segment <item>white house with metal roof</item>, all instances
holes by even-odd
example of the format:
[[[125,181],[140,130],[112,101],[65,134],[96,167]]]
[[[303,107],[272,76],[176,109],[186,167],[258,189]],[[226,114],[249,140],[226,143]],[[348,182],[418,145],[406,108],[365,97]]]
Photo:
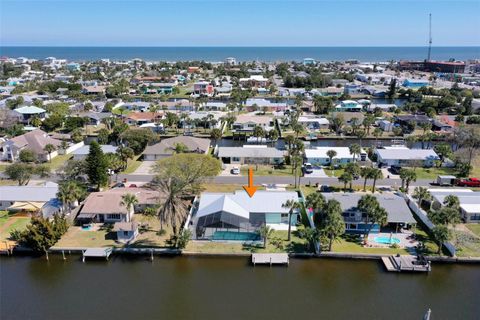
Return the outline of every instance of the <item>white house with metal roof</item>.
[[[219,147],[217,154],[218,158],[222,160],[223,163],[240,164],[282,164],[284,161],[285,151],[273,147],[269,147],[265,145],[245,145],[242,147]]]
[[[425,167],[433,167],[436,161],[441,159],[439,157],[433,149],[410,149],[404,146],[390,146],[392,147],[376,148],[375,152],[377,156],[377,162],[383,166],[390,166],[394,165],[401,166],[414,166],[420,164]]]
[[[331,150],[335,151],[336,155],[331,160],[336,164],[345,164],[353,162],[353,156],[350,152],[349,147],[317,147],[313,149],[305,149],[305,162],[311,163],[313,165],[330,165],[330,159],[327,153]],[[363,161],[367,160],[367,154],[365,150],[361,149],[360,155],[356,155],[355,159],[359,161]]]
[[[41,186],[0,186],[0,210],[17,211],[40,212],[45,205],[51,201],[57,198],[58,188],[58,184],[52,182],[48,182]]]
[[[442,207],[445,199],[448,195],[453,195],[458,197],[460,205],[460,213],[463,220],[468,223],[480,223],[480,191],[473,191],[470,189],[429,189],[433,199],[431,205],[432,209],[436,210]]]
[[[258,191],[250,198],[248,194],[243,190],[238,190],[233,193],[202,193],[198,205],[198,209],[192,213],[192,229],[195,239],[223,240],[230,241],[234,240],[243,241],[252,241],[259,240],[258,229],[263,225],[267,225],[276,230],[287,230],[289,221],[289,209],[281,206],[289,200],[299,201],[298,193],[291,191]],[[295,210],[291,218],[291,228],[295,231],[295,226],[299,217],[299,212]]]

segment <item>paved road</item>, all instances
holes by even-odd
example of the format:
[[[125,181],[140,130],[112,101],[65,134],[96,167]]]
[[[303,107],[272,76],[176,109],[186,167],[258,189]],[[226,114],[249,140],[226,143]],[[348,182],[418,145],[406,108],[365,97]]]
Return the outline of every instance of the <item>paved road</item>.
[[[286,176],[254,176],[254,183],[258,185],[263,184],[294,184],[294,178]],[[247,177],[243,176],[218,176],[213,179],[213,183],[222,184],[247,184]],[[339,184],[338,178],[306,178],[302,177],[299,182],[303,185],[308,184],[324,184],[328,185]],[[126,175],[120,174],[118,177],[119,182],[125,178],[129,181],[134,182],[149,182],[154,177],[151,175],[138,175],[132,174]],[[401,179],[383,179],[376,182],[376,186],[401,186]],[[432,181],[431,179],[422,179],[412,183],[411,186],[429,186]],[[364,179],[357,179],[359,180],[354,180],[353,185],[363,185]],[[373,180],[368,180],[367,185],[371,185]]]

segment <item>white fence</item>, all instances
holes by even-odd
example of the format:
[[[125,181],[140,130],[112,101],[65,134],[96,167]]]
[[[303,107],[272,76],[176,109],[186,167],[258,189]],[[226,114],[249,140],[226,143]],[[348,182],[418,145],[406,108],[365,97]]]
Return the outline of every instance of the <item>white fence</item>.
[[[63,155],[64,154],[69,154],[79,149],[84,146],[84,142],[82,140],[81,142],[74,144],[70,146],[64,150],[60,148],[59,147],[58,153]]]
[[[428,217],[426,212],[422,209],[421,209],[417,203],[410,195],[401,193],[399,194],[406,200],[409,207],[415,214],[425,225],[429,230],[432,230],[435,226],[430,220]],[[452,256],[455,256],[456,252],[456,250],[453,244],[449,242],[444,242],[444,247],[449,251]]]

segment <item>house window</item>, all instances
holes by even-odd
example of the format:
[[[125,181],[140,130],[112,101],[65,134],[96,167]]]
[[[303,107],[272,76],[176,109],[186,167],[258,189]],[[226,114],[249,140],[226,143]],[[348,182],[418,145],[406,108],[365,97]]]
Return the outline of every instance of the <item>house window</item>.
[[[107,214],[107,219],[112,220],[120,220],[121,216],[120,214]]]
[[[480,220],[480,214],[473,214],[470,216],[470,220]]]
[[[288,223],[289,217],[288,219],[289,214],[285,213],[282,213],[281,216],[281,223],[285,223],[288,224]]]
[[[240,160],[240,158],[238,157],[232,157],[232,161],[235,162],[239,162]]]
[[[127,231],[123,231],[123,235],[125,236],[128,236],[129,234],[129,232]]]
[[[350,230],[356,230],[357,229],[357,225],[355,224],[350,224],[349,227]]]

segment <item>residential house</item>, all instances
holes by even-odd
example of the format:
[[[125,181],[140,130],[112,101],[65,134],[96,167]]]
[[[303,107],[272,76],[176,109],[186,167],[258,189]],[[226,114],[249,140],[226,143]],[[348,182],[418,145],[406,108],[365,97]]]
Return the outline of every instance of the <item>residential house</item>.
[[[19,212],[38,213],[42,213],[45,206],[51,201],[57,199],[58,188],[58,184],[51,182],[47,182],[39,186],[0,186],[0,210]],[[57,211],[59,211],[61,207],[57,206]]]
[[[207,154],[210,146],[211,141],[209,139],[199,138],[188,136],[178,136],[171,138],[167,138],[156,144],[151,146],[147,146],[143,154],[143,160],[150,161],[158,160],[172,155],[175,153],[175,148],[177,144],[184,144],[187,148],[188,152],[194,153]]]
[[[130,125],[139,126],[140,126],[147,123],[158,122],[164,117],[164,113],[162,112],[130,112],[125,118],[125,122]]]
[[[239,81],[240,86],[246,88],[244,87],[257,88],[261,87],[263,88],[267,87],[269,84],[269,79],[265,78],[261,75],[252,75],[248,78],[240,78]]]
[[[118,188],[100,192],[93,192],[86,198],[82,207],[76,219],[81,222],[98,222],[102,223],[127,222],[133,221],[132,220],[134,213],[142,212],[148,207],[152,207],[157,205],[160,197],[160,192],[142,188]],[[135,195],[139,202],[134,206],[133,210],[129,210],[122,204],[122,196],[129,193]]]
[[[32,119],[34,118],[38,118],[41,120],[45,120],[46,110],[43,109],[35,106],[23,106],[25,107],[21,107],[14,110],[20,117],[20,121],[25,124],[29,124]]]
[[[53,151],[50,155],[44,150],[45,146],[49,144],[53,145],[58,149],[62,141],[50,137],[47,133],[39,129],[34,130],[24,134],[7,140],[1,144],[1,159],[5,161],[17,161],[21,150],[28,149],[33,151],[39,161],[46,161],[57,156],[58,155],[57,151]]]
[[[245,106],[248,111],[254,111],[261,110],[265,112],[279,111],[283,111],[287,109],[287,103],[285,102],[273,102],[269,100],[263,99],[254,98],[250,98],[245,101]]]
[[[314,116],[300,116],[298,119],[298,123],[305,127],[307,130],[311,131],[324,130],[328,130],[330,125],[330,121],[326,118]]]
[[[105,86],[86,86],[82,89],[82,93],[88,95],[104,95],[106,91],[106,90]]]
[[[316,60],[312,58],[304,58],[303,61],[303,65],[307,66],[310,65],[314,65],[316,64]]]
[[[345,164],[353,162],[353,156],[350,152],[349,147],[317,147],[313,149],[305,149],[305,162],[311,163],[313,165],[330,165],[330,159],[326,152],[332,150],[336,152],[336,155],[332,158],[333,164]],[[367,154],[365,150],[361,149],[360,155],[356,155],[356,161],[367,161]]]
[[[351,100],[343,100],[345,101],[341,101],[340,104],[339,104],[335,106],[335,110],[338,112],[361,112],[363,108],[363,106],[355,101]]]
[[[254,129],[257,125],[267,131],[273,130],[274,126],[274,119],[270,116],[265,115],[263,116],[259,116],[251,114],[239,114],[236,119],[232,126],[232,130],[237,131],[249,132],[253,132]]]
[[[210,82],[206,81],[199,81],[195,83],[194,82],[193,93],[196,95],[212,96],[214,92],[214,87]]]
[[[458,197],[460,206],[460,211],[462,219],[467,223],[480,223],[480,191],[473,191],[469,189],[429,189],[429,191],[432,196],[431,206],[433,210],[437,210],[441,208],[445,199],[448,195],[452,195]]]
[[[75,150],[71,153],[73,155],[73,159],[76,160],[84,160],[88,155],[90,151],[90,145],[85,145]],[[104,154],[109,153],[116,153],[118,147],[117,146],[107,145],[100,145],[101,150]]]
[[[395,115],[394,117],[395,123],[396,123],[402,126],[407,126],[413,123],[417,126],[419,126],[427,123],[431,123],[431,118],[426,115],[420,114],[411,114],[409,115]]]
[[[389,147],[377,148],[376,147],[375,152],[379,166],[403,166],[407,167],[416,166],[431,167],[435,165],[435,161],[440,159],[433,149],[410,149],[404,146],[393,146]]]
[[[284,163],[285,159],[286,152],[282,150],[277,149],[273,147],[268,147],[264,145],[245,145],[242,147],[218,147],[217,157],[222,160],[223,163],[240,164],[263,164],[276,165]]]
[[[405,79],[402,84],[404,87],[409,88],[416,88],[425,87],[430,85],[430,82],[426,79]]]
[[[191,219],[192,223],[191,228],[195,239],[222,241],[256,241],[260,240],[258,233],[260,227],[266,225],[276,230],[288,230],[289,220],[289,209],[283,206],[288,200],[295,201],[299,200],[297,193],[292,191],[257,191],[251,199],[248,194],[243,190],[238,190],[233,193],[201,193],[198,205],[198,209],[194,211]],[[296,229],[296,225],[299,218],[299,211],[295,209],[290,220],[292,230]]]
[[[379,233],[382,227],[376,223],[372,225],[367,224],[366,216],[358,208],[358,202],[361,198],[363,194],[353,193],[323,193],[323,195],[327,201],[333,199],[337,200],[340,204],[342,211],[342,215],[345,222],[345,228],[347,233],[364,234],[371,228],[370,233]],[[391,230],[398,231],[399,228],[406,228],[417,223],[404,199],[401,197],[392,193],[386,193],[384,194],[374,194],[380,205],[383,208],[387,211],[387,227]]]

